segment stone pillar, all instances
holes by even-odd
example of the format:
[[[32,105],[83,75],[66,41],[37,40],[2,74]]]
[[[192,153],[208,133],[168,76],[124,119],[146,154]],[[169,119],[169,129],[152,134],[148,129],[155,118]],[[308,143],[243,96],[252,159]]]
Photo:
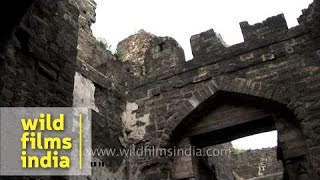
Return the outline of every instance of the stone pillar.
[[[288,118],[277,117],[275,121],[276,128],[278,131],[278,157],[283,161],[284,169],[284,179],[293,180],[312,180],[313,175],[312,174],[313,171],[309,161],[308,160],[307,147],[305,141],[303,137],[300,129],[295,125],[294,121],[288,121]]]
[[[198,179],[198,165],[197,158],[190,155],[191,156],[187,156],[190,154],[183,155],[182,157],[180,153],[179,155],[180,156],[175,157],[174,163],[173,178],[176,179],[181,179],[194,180]],[[183,150],[188,151],[190,150],[186,150],[192,148],[192,146],[190,142],[189,138],[186,138],[181,141],[178,146],[180,152]]]

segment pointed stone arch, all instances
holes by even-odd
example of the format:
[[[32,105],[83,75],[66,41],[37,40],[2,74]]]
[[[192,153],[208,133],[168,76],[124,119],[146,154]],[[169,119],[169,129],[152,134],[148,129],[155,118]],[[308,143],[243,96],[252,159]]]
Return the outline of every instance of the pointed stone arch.
[[[222,93],[244,96],[244,98],[251,98],[259,100],[261,100],[263,104],[274,105],[280,108],[286,112],[290,112],[295,120],[301,120],[305,118],[304,110],[301,107],[298,100],[299,98],[299,93],[285,87],[269,84],[241,78],[236,78],[224,76],[220,76],[209,80],[191,93],[193,95],[183,99],[176,111],[167,121],[159,145],[161,147],[169,147],[172,142],[174,134],[173,133],[182,122],[194,119],[187,117],[191,114],[198,113],[197,110],[202,108],[200,106],[206,106],[208,101],[215,101],[216,96],[218,96]],[[291,176],[295,177],[300,175],[296,174],[298,170],[295,166],[302,166],[306,169],[313,169],[311,163],[311,159],[309,156],[305,140],[300,139],[302,150],[297,153],[293,150],[294,155],[285,157],[284,160],[285,171],[286,176]],[[282,119],[282,124],[291,124],[289,128],[294,129],[298,132],[297,138],[303,138],[302,130],[299,123],[293,122],[293,123]],[[307,177],[313,177],[312,171],[305,170],[302,174]],[[294,167],[293,169],[292,163]]]
[[[172,133],[175,129],[182,121],[182,120],[202,104],[202,103],[216,95],[220,92],[236,93],[242,95],[247,95],[255,97],[282,105],[286,107],[293,112],[298,119],[303,118],[303,114],[301,114],[301,109],[297,110],[295,109],[299,107],[296,103],[297,93],[291,89],[287,89],[286,87],[272,85],[263,82],[259,82],[248,79],[228,77],[226,76],[222,76],[215,78],[213,78],[192,93],[192,95],[190,98],[186,98],[181,101],[180,105],[176,111],[167,121],[162,138],[161,146],[166,146],[170,140]]]

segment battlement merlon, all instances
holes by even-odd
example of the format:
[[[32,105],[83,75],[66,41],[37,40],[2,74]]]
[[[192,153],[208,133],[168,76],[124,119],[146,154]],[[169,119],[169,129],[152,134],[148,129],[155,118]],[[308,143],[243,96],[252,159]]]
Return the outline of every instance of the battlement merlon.
[[[214,55],[218,55],[224,52],[227,47],[226,43],[223,40],[220,34],[216,33],[213,29],[210,29],[210,30],[203,32],[199,34],[193,35],[190,40],[192,51],[192,53],[195,58],[199,58],[204,55],[209,53],[214,53]]]
[[[279,15],[271,17],[260,23],[255,24],[251,25],[246,21],[240,23],[240,25],[245,43],[247,42],[255,44],[255,43],[273,39],[288,32],[288,28],[287,23],[283,14],[279,14]],[[195,59],[219,59],[218,57],[229,53],[228,47],[219,34],[210,29],[210,30],[192,36],[190,40],[193,55]]]
[[[264,39],[270,38],[284,33],[284,32],[288,31],[288,28],[286,20],[283,14],[279,14],[279,15],[271,17],[267,19],[261,23],[256,23],[258,24],[251,25],[246,21],[240,23],[241,30],[244,38],[244,41],[258,41]]]

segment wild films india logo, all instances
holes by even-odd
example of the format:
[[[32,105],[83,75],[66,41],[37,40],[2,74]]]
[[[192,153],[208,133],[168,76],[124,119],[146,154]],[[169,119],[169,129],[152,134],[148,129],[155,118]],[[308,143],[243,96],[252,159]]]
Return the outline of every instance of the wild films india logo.
[[[91,175],[91,154],[84,154],[91,151],[91,110],[87,108],[0,108],[1,146],[0,156],[1,164],[0,175],[23,175],[27,176],[46,175]]]
[[[24,132],[21,137],[22,154],[21,156],[22,168],[70,168],[70,157],[66,155],[59,155],[59,150],[63,149],[66,150],[70,150],[72,147],[72,137],[62,137],[64,138],[56,137],[43,137],[44,131],[64,131],[64,125],[65,121],[64,114],[60,114],[58,119],[51,120],[51,114],[45,114],[41,113],[39,118],[33,119],[21,119],[21,124]],[[35,156],[31,156],[27,154],[27,147],[29,145],[31,150],[46,150],[46,155],[41,157]],[[82,114],[79,114],[80,118],[81,118]]]

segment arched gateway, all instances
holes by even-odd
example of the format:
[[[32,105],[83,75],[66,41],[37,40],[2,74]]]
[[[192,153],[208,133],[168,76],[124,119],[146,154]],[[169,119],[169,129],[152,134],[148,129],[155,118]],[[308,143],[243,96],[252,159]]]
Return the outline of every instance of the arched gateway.
[[[184,112],[187,116],[176,116],[176,118],[172,118],[170,124],[178,124],[174,127],[167,127],[169,131],[173,129],[171,137],[169,140],[170,145],[176,145],[186,149],[191,147],[196,148],[207,147],[226,142],[249,135],[274,130],[278,130],[278,159],[282,160],[284,168],[284,179],[312,179],[313,175],[311,169],[311,165],[306,143],[300,126],[297,117],[300,114],[293,114],[294,110],[287,107],[290,102],[293,103],[294,97],[288,97],[288,91],[282,87],[275,87],[259,83],[252,83],[244,79],[236,79],[224,77],[208,81],[206,86],[193,93],[201,96],[192,96],[182,104],[181,109],[177,114]],[[197,157],[174,157],[173,170],[173,177],[176,179],[186,179],[190,178],[203,179],[201,178],[209,179],[208,176],[204,177],[199,170],[199,165]],[[190,107],[190,111],[186,111],[186,107]],[[209,178],[214,179],[215,177]]]
[[[92,0],[26,0],[22,2],[17,0],[6,0],[2,8],[1,17],[4,23],[0,31],[0,73],[1,107],[55,107],[84,106],[93,108],[93,148],[124,149],[131,146],[150,146],[158,148],[186,147],[193,146],[201,148],[225,142],[248,135],[271,130],[278,130],[278,158],[282,160],[285,171],[284,176],[288,180],[320,179],[320,64],[320,9],[320,1],[316,0],[298,17],[299,25],[289,29],[283,14],[268,18],[264,22],[253,25],[243,21],[240,25],[245,42],[227,47],[218,34],[211,29],[191,37],[192,60],[186,61],[181,46],[172,38],[155,36],[142,30],[119,43],[122,52],[115,55],[99,46],[91,32],[90,26],[95,20],[95,9],[97,4]],[[201,178],[197,160],[192,158],[161,156],[106,156],[94,158],[104,162],[105,166],[94,170],[92,179],[184,179]]]

